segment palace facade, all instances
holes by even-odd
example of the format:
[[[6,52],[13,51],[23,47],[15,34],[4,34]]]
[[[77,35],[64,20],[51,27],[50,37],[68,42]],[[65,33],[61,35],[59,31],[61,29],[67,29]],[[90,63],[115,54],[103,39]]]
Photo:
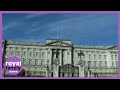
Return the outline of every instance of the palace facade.
[[[15,56],[20,57],[24,64],[25,76],[34,76],[61,77],[118,77],[118,47],[116,46],[96,46],[78,45],[74,45],[70,40],[56,39],[48,39],[43,43],[35,42],[28,42],[4,40],[2,41],[3,64],[5,59],[11,56]]]

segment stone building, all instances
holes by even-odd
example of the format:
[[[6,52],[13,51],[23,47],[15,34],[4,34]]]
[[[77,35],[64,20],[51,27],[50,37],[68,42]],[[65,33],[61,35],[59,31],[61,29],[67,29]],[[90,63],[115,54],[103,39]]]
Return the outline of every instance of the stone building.
[[[3,40],[2,45],[3,58],[3,63],[5,59],[11,56],[15,56],[20,57],[24,64],[25,74],[27,76],[38,76],[57,77],[117,77],[118,75],[118,47],[116,46],[96,46],[78,45],[74,45],[70,40],[56,39],[48,39],[43,43],[35,42],[29,42],[15,41],[7,40],[9,41]]]

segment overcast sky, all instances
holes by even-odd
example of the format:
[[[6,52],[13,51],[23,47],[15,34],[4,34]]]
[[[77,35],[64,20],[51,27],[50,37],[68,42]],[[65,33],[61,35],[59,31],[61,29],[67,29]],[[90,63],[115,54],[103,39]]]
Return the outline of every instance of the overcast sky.
[[[52,38],[56,39],[57,37],[57,31],[59,31],[59,37],[57,38],[63,39],[67,39],[71,40],[74,44],[91,45],[117,45],[118,43],[118,19],[117,14],[3,14],[3,35],[3,39],[12,40],[28,41],[37,42],[43,42],[48,38]]]

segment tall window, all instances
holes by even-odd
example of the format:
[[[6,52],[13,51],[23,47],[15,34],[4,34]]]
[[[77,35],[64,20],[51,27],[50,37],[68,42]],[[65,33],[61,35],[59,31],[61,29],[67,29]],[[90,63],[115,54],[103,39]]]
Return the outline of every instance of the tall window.
[[[40,56],[39,55],[39,52],[36,52],[36,57]]]
[[[20,56],[20,52],[19,50],[17,55]]]
[[[26,56],[26,52],[24,50],[23,55],[25,58]]]
[[[94,67],[96,68],[97,61],[94,61]]]
[[[115,59],[117,60],[117,55],[115,55]]]
[[[83,56],[84,60],[85,58],[85,53]]]
[[[42,58],[44,58],[44,52],[42,52]]]
[[[30,58],[32,56],[32,52],[30,52]]]
[[[78,59],[80,59],[80,56],[78,52]]]
[[[42,59],[41,61],[41,65],[44,65],[44,61]]]
[[[107,61],[105,61],[105,67],[107,67]]]
[[[32,60],[33,59],[29,59],[29,65],[33,65]]]
[[[91,66],[91,62],[89,60],[88,62],[88,67],[90,67]]]
[[[100,69],[102,66],[102,61],[99,61]]]
[[[116,61],[116,67],[118,67],[118,61]]]
[[[38,59],[35,59],[35,65],[39,65]]]
[[[47,64],[49,64],[49,60],[47,60]]]
[[[64,56],[65,52],[63,52],[63,58],[66,58]],[[75,54],[74,53],[73,58],[75,58]]]
[[[26,64],[26,59],[24,58],[22,59],[24,64]]]
[[[15,55],[14,54],[14,51],[11,51],[11,56]]]
[[[101,60],[101,55],[99,55],[99,59]]]
[[[96,55],[94,55],[94,59],[96,59]]]
[[[106,55],[104,55],[104,59],[106,60]]]
[[[112,67],[114,67],[114,62],[112,62]]]
[[[90,60],[91,56],[89,53],[89,58]]]
[[[112,54],[111,57],[112,61],[114,59]]]
[[[7,50],[6,53],[6,55],[9,55],[9,50]]]

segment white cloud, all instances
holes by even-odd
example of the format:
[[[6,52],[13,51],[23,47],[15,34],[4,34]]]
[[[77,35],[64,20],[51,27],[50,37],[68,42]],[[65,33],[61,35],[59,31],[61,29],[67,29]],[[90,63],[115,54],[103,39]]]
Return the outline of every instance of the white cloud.
[[[21,24],[17,22],[12,22],[8,24],[3,26],[3,31],[5,31],[9,29],[17,26]]]
[[[45,15],[47,14],[29,14],[28,16],[27,14],[25,18],[28,19],[34,18],[40,16]]]

